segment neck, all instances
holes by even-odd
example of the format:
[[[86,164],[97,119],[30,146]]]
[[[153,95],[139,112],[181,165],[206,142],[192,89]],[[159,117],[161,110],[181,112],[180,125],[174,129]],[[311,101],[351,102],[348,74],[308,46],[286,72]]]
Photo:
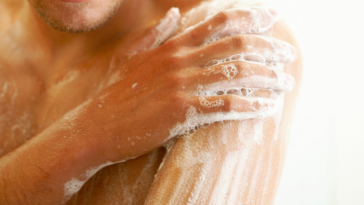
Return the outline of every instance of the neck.
[[[115,45],[114,41],[118,41],[132,32],[136,30],[145,28],[156,22],[162,16],[156,7],[152,0],[124,0],[117,13],[107,22],[100,28],[94,31],[74,34],[58,31],[48,26],[38,15],[31,5],[27,3],[24,7],[23,18],[26,29],[28,31],[27,35],[36,40],[38,45],[41,45],[43,50],[52,55],[62,55],[63,53],[72,54],[72,59],[79,59],[78,56],[92,55],[102,49],[106,46]]]
[[[117,13],[107,22],[100,28],[94,31],[74,34],[58,31],[48,26],[38,15],[31,5],[26,1],[22,10],[22,20],[25,26],[26,34],[35,46],[42,47],[38,50],[42,50],[49,59],[60,59],[55,57],[60,55],[63,62],[68,62],[72,64],[79,62],[92,55],[101,51],[109,50],[110,47],[115,48],[118,46],[122,46],[122,42],[126,41],[128,35],[139,30],[142,30],[158,22],[172,6],[179,7],[182,12],[187,10],[191,7],[201,2],[202,0],[195,0],[191,2],[186,0],[124,0],[121,5]]]

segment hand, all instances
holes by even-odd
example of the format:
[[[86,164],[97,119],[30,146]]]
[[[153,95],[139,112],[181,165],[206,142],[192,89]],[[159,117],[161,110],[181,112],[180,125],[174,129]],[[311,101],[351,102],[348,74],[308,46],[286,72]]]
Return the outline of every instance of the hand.
[[[283,42],[274,39],[238,33],[247,33],[251,27],[239,27],[253,20],[245,17],[251,15],[245,10],[233,10],[222,12],[192,28],[188,31],[169,40],[159,47],[155,47],[169,38],[177,27],[179,15],[175,10],[171,10],[161,24],[148,30],[145,34],[117,53],[110,66],[110,75],[105,80],[105,88],[96,96],[70,112],[64,117],[44,130],[25,144],[1,159],[0,175],[5,176],[0,184],[4,191],[0,193],[0,203],[24,203],[41,201],[47,203],[58,203],[67,199],[80,189],[83,183],[99,169],[113,162],[124,160],[144,154],[163,144],[176,135],[182,134],[194,127],[206,123],[224,120],[239,120],[255,117],[263,117],[274,113],[280,93],[292,89],[293,79],[272,65],[292,62],[295,56],[294,48]],[[267,18],[264,22],[274,22],[275,18],[262,10],[261,14]],[[112,80],[112,76],[118,76],[118,73],[124,75],[124,79]],[[257,28],[264,27],[269,29],[269,25],[254,23]],[[264,92],[257,97],[248,91]],[[210,42],[212,36],[216,42]],[[217,28],[227,28],[224,31]]]
[[[82,106],[84,117],[78,123],[88,126],[82,128],[85,135],[92,137],[95,142],[99,143],[107,158],[113,161],[123,160],[142,155],[162,145],[175,136],[183,134],[196,127],[203,124],[226,120],[240,120],[270,116],[278,109],[277,100],[281,93],[291,90],[295,84],[292,77],[286,74],[273,64],[282,65],[293,62],[295,58],[295,49],[287,43],[271,38],[254,35],[243,34],[262,27],[259,31],[267,30],[276,19],[275,15],[267,10],[258,10],[264,20],[251,23],[250,11],[235,9],[221,12],[183,33],[169,40],[157,48],[126,57],[124,51],[116,55],[110,67],[111,73],[115,75],[123,73],[124,77],[118,82],[113,82],[98,95]],[[260,94],[258,98],[249,91],[262,90],[265,94]],[[175,9],[170,16],[177,16]],[[239,26],[248,24],[253,26]],[[212,42],[211,37],[216,41]]]

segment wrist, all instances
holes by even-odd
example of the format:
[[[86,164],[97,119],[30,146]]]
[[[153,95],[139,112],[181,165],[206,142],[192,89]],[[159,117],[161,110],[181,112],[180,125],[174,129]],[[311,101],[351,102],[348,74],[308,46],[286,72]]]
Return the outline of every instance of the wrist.
[[[4,193],[0,193],[0,204],[5,204],[3,200],[11,204],[17,204],[21,202],[25,204],[46,202],[48,204],[61,203],[78,191],[86,180],[96,173],[97,169],[101,167],[107,163],[107,159],[102,154],[100,147],[94,137],[85,134],[82,130],[82,125],[77,122],[79,120],[71,120],[66,118],[60,120],[30,140],[22,146],[0,159],[0,175],[6,177],[0,183],[0,188],[4,188]],[[6,197],[2,194],[6,194]]]

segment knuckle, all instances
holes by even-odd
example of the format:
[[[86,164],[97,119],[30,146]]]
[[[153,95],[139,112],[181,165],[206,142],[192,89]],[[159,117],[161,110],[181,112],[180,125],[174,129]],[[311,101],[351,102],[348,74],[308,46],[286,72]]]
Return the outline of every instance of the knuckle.
[[[170,76],[169,74],[169,81],[174,87],[179,85],[181,82],[181,77],[179,75],[175,74],[171,74]]]
[[[180,55],[178,55],[177,53],[175,54],[170,57],[170,63],[173,65],[180,65],[182,62],[183,61],[183,57]]]
[[[181,88],[183,84],[187,80],[186,77],[178,73],[173,73],[168,76],[169,85],[173,87]]]
[[[268,102],[255,102],[254,104],[256,109],[260,111],[265,111],[268,107]]]
[[[245,35],[234,35],[233,37],[232,35],[231,43],[234,48],[240,50],[246,50],[246,42],[247,40]]]
[[[271,69],[270,74],[271,78],[276,79],[278,79],[279,73],[278,72],[280,71],[273,69]]]
[[[247,66],[250,66],[245,63],[246,62],[241,61],[237,61],[235,62],[234,62],[236,69],[237,67],[237,72],[241,72],[240,73],[244,72],[247,68]]]
[[[256,101],[252,103],[252,106],[257,110],[261,110],[261,108],[262,104],[261,104],[257,101]]]
[[[234,109],[235,99],[234,95],[227,95],[224,103],[225,107],[228,111],[230,111]]]
[[[174,93],[176,92],[171,92],[168,99],[169,99],[168,102],[168,104],[173,105],[175,107],[182,107],[182,105],[183,105],[185,101],[183,97],[179,94]]]
[[[180,67],[183,61],[181,56],[177,55],[173,55],[169,57],[164,63],[165,64],[164,66],[170,69],[175,69]]]
[[[223,24],[227,22],[230,18],[230,12],[228,11],[221,11],[215,15],[213,20],[218,24]]]
[[[170,70],[177,68],[179,68],[181,66],[182,58],[181,56],[168,54],[165,54],[161,56],[157,56],[155,60],[159,62],[158,63],[162,69],[167,71]],[[168,55],[170,56],[165,56]]]

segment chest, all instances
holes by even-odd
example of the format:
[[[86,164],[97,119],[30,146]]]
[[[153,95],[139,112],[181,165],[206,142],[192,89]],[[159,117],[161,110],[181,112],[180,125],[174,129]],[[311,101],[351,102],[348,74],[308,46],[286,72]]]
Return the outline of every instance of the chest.
[[[46,78],[36,72],[38,65],[34,64],[31,65],[25,62],[21,63],[0,63],[0,157],[13,150],[52,124],[68,112],[97,94],[100,90],[103,84],[103,78],[107,69],[109,59],[105,58],[82,63],[78,65],[67,68],[59,69],[50,65],[47,69],[54,69],[55,73]]]
[[[108,76],[107,71],[111,56],[99,56],[75,66],[67,67],[42,61],[42,57],[47,53],[33,48],[36,46],[30,46],[29,41],[23,40],[18,36],[23,32],[20,25],[13,25],[11,31],[1,32],[0,45],[0,157],[13,150],[52,124],[68,112],[97,94],[107,82],[104,82],[105,78],[114,81],[122,80],[128,74],[124,73],[119,73],[118,75]],[[183,13],[179,30],[177,34],[183,31],[190,26],[195,24],[209,15],[232,5],[227,4],[218,9],[211,4],[204,2],[199,6],[189,11]],[[52,71],[51,75],[40,75],[38,71],[43,69]],[[35,62],[29,63],[26,56],[37,59]]]

